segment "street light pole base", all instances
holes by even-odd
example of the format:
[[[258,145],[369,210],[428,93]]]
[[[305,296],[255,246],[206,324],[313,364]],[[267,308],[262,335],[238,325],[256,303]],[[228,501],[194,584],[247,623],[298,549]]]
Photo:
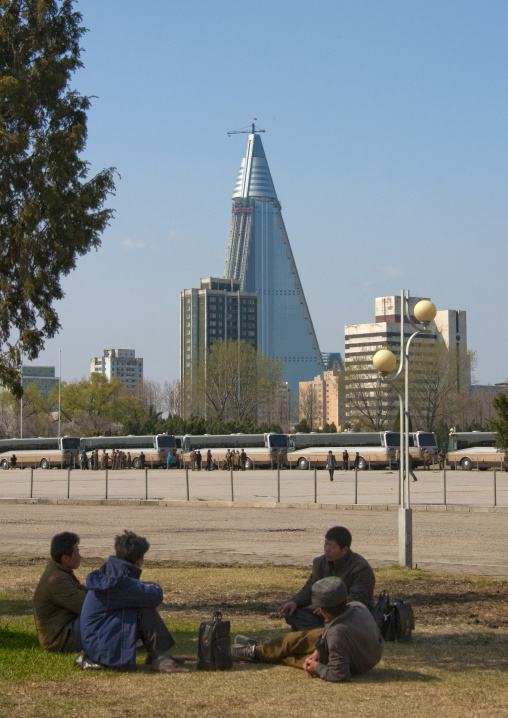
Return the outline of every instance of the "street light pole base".
[[[399,508],[399,565],[403,567],[408,567],[412,568],[412,508]]]

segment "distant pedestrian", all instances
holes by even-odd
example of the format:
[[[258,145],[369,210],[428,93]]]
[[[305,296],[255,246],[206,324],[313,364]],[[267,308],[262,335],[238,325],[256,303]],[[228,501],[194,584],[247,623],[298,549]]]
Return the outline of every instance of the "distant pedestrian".
[[[17,458],[14,453],[13,453],[10,459],[10,469],[14,469],[16,468]]]
[[[425,448],[423,452],[423,469],[426,470],[430,470],[430,455],[428,449],[429,448]]]
[[[83,450],[80,457],[80,465],[82,470],[88,470],[88,458],[85,450]]]
[[[360,465],[360,457],[359,452],[356,452],[354,462],[354,466],[355,470],[358,470]]]
[[[196,467],[198,471],[201,471],[202,469],[202,456],[200,450],[197,450],[196,453]]]
[[[327,457],[326,464],[328,471],[329,471],[330,481],[333,481],[334,469],[335,471],[336,465],[336,460],[331,450],[330,450]]]
[[[167,468],[168,470],[172,468],[173,461],[173,457],[171,451],[169,451],[167,457]]]
[[[445,465],[445,453],[442,447],[441,447],[438,454],[439,465],[439,469],[444,471]]]
[[[212,454],[210,449],[208,449],[207,452],[206,471],[211,471],[212,463]]]
[[[349,468],[349,455],[347,449],[344,449],[342,456],[343,462],[343,468],[344,470],[348,470]]]
[[[141,469],[144,469],[145,467],[145,455],[143,451],[142,450],[139,457],[140,461]]]

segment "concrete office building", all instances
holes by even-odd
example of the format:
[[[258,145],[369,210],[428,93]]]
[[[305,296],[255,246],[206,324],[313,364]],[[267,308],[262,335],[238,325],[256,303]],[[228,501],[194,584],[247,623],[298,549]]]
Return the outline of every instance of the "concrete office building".
[[[322,429],[325,424],[334,424],[340,430],[342,421],[341,416],[337,378],[340,372],[339,370],[325,371],[308,382],[300,382],[299,389],[300,393],[299,414],[301,422],[305,418],[313,429]]]
[[[366,404],[380,401],[372,363],[372,358],[375,352],[382,348],[390,348],[399,358],[400,350],[401,296],[379,297],[375,299],[375,322],[345,326],[345,361],[346,369],[354,367],[357,373],[356,386],[363,384],[366,389],[363,400]],[[443,341],[447,348],[456,350],[458,357],[467,358],[467,335],[466,312],[454,310],[438,310],[434,321],[429,324],[430,333],[418,335],[413,342],[411,352],[413,360],[418,356],[419,347]],[[355,412],[348,401],[348,394],[351,390],[351,378],[346,378],[345,419],[354,418]],[[464,390],[471,380],[470,372],[458,369],[457,382],[462,381]],[[413,313],[415,305],[423,298],[410,296],[409,303],[410,315],[415,322]],[[404,337],[406,341],[415,330],[406,321]],[[394,407],[389,420],[395,415],[398,406],[395,395],[390,393],[390,400],[395,396]]]
[[[143,358],[135,358],[135,350],[127,349],[110,349],[104,351],[102,357],[93,357],[90,361],[90,373],[98,373],[110,380],[114,377],[124,383],[129,390],[136,390],[143,384]]]
[[[35,384],[43,398],[47,400],[52,387],[58,384],[59,378],[55,376],[55,366],[41,366],[27,365],[21,367],[21,382],[23,387],[25,388],[31,384]]]
[[[200,288],[182,290],[180,297],[180,373],[183,411],[184,416],[190,415],[195,407],[196,375],[200,353],[211,348],[216,341],[242,340],[252,345],[254,349],[258,350],[258,295],[254,292],[240,291],[240,282],[229,279],[212,277],[200,280]]]
[[[313,325],[281,213],[281,206],[278,200],[260,137],[254,125],[248,137],[245,157],[242,162],[233,194],[232,218],[223,276],[238,282],[242,291],[258,293],[258,349],[264,354],[283,361],[284,367],[282,379],[289,383],[293,400],[297,399],[300,381],[310,380],[323,370],[323,363]]]

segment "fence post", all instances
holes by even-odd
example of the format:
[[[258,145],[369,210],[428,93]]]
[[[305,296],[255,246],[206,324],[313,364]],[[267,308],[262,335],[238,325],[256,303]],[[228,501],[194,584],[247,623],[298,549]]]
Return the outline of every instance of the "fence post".
[[[317,503],[317,469],[314,469],[314,503]]]
[[[358,494],[358,469],[356,465],[355,466],[355,484],[354,501],[355,505],[357,504]]]
[[[148,500],[148,470],[145,466],[145,500]]]
[[[277,472],[277,503],[280,503],[280,470],[278,467]]]
[[[30,497],[32,500],[33,496],[33,468],[31,468],[31,472],[30,487]]]
[[[369,456],[368,470],[370,471],[371,467],[371,461]]]
[[[477,471],[479,471],[479,460],[477,456]]]
[[[185,468],[186,480],[186,491],[187,501],[189,501],[189,480],[188,467]]]
[[[68,468],[67,485],[67,499],[71,498],[70,497],[70,467]]]
[[[497,505],[497,472],[494,468],[493,475],[493,489],[494,507],[498,506]]]
[[[230,469],[230,475],[231,495],[231,501],[234,502],[234,484],[233,469]]]
[[[108,469],[106,469],[105,472],[105,498],[108,499]]]
[[[446,507],[447,501],[447,496],[446,477],[446,466],[443,470],[443,502]]]

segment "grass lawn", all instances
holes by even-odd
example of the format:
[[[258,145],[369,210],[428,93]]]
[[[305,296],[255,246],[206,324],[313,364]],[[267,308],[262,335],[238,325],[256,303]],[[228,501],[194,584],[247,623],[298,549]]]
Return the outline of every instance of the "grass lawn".
[[[301,670],[264,664],[236,664],[231,671],[211,673],[195,672],[195,665],[190,675],[172,676],[152,674],[141,664],[137,673],[85,672],[73,667],[74,657],[48,653],[39,648],[32,615],[31,598],[46,561],[21,557],[4,558],[0,583],[0,717],[5,718],[118,718],[143,715],[152,718],[171,716],[187,718],[294,716],[310,717],[337,716],[441,717],[506,716],[508,699],[508,582],[498,579],[446,576],[395,568],[376,571],[378,589],[389,588],[391,595],[410,600],[415,610],[416,630],[410,643],[387,643],[381,664],[349,684],[338,685],[307,677]],[[199,622],[209,619],[217,607],[232,624],[232,633],[247,633],[263,640],[286,631],[284,622],[275,614],[275,608],[300,587],[309,573],[299,568],[266,566],[260,567],[217,566],[146,561],[142,578],[159,582],[164,589],[165,601],[160,610],[177,642],[175,652],[196,655]],[[101,565],[99,560],[84,560],[77,574],[83,581],[88,571]]]

